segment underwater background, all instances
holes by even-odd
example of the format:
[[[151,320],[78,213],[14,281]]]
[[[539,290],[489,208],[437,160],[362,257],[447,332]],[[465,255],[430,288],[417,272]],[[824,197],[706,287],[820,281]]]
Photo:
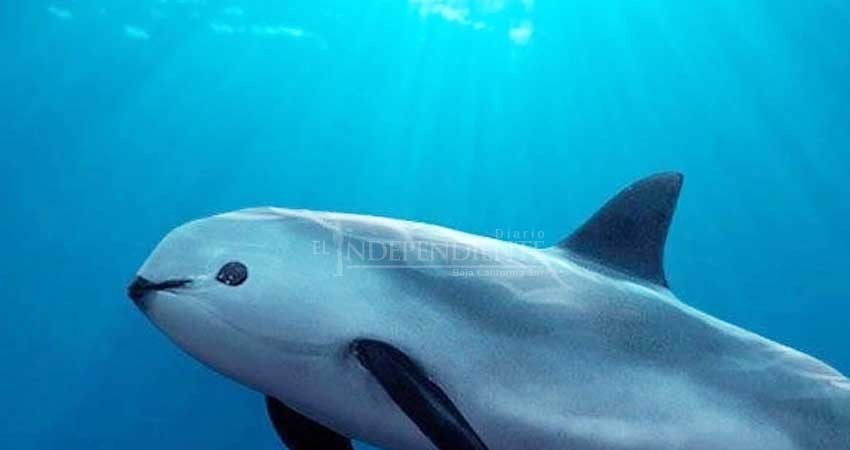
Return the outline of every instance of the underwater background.
[[[491,236],[517,231],[542,233],[550,244],[568,234],[619,189],[642,176],[667,169],[685,172],[686,182],[665,258],[673,290],[689,305],[820,358],[847,375],[850,369],[850,4],[843,0],[704,0],[577,0],[230,0],[43,1],[0,2],[0,233],[2,237],[0,327],[0,449],[279,449],[259,395],[221,377],[183,354],[149,323],[125,296],[125,286],[161,236],[184,221],[234,209],[265,205],[383,215],[433,223]]]

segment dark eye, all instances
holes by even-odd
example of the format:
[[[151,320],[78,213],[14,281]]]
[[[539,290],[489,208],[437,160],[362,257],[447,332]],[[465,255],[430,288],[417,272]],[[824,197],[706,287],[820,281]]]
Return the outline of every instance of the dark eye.
[[[235,262],[229,262],[220,269],[216,277],[216,280],[228,286],[236,286],[240,285],[246,281],[248,277],[248,269],[243,263],[233,261]]]

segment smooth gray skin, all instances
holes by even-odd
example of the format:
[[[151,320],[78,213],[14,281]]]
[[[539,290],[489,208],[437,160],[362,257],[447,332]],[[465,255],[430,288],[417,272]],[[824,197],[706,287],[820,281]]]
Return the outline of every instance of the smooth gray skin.
[[[444,390],[491,450],[537,449],[542,450],[850,450],[850,381],[818,360],[708,316],[680,302],[669,291],[577,265],[561,248],[537,249],[424,224],[366,216],[266,208],[224,214],[184,225],[167,235],[137,274],[153,281],[191,277],[192,283],[184,288],[153,293],[140,305],[150,319],[183,349],[207,365],[241,383],[278,398],[305,415],[346,436],[392,450],[435,450],[351,353],[348,345],[356,338],[373,338],[392,344],[418,362]],[[251,275],[242,286],[228,287],[214,280],[220,266],[234,260],[245,263]],[[423,250],[370,260],[349,251],[370,243],[380,248],[402,242]],[[465,259],[442,248],[453,248],[498,257]]]

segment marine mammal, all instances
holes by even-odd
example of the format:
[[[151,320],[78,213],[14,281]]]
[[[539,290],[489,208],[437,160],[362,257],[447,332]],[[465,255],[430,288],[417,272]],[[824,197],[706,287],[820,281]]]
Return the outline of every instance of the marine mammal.
[[[269,414],[281,439],[293,449],[350,449],[349,439],[358,439],[391,450],[491,450],[597,450],[850,450],[850,380],[816,359],[706,315],[678,300],[669,289],[663,267],[663,248],[682,185],[682,175],[667,172],[641,180],[617,195],[576,232],[554,247],[539,249],[430,225],[370,216],[271,208],[248,209],[191,222],[167,234],[140,269],[128,293],[156,326],[188,353],[219,372],[266,395]]]

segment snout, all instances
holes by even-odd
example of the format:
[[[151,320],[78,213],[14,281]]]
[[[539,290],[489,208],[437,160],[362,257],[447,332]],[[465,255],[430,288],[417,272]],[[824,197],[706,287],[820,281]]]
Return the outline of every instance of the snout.
[[[189,284],[191,280],[187,279],[178,279],[168,280],[161,282],[154,282],[138,275],[127,288],[127,293],[130,299],[137,303],[143,299],[148,293],[152,292],[179,288]]]

